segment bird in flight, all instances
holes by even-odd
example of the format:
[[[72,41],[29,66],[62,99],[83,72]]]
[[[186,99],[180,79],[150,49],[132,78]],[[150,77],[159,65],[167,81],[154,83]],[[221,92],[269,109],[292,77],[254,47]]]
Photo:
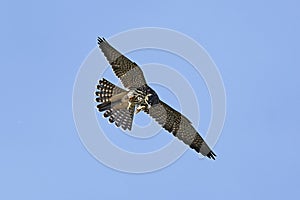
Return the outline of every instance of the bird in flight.
[[[96,87],[97,89],[95,93],[96,97],[96,102],[99,102],[97,108],[99,112],[104,112],[104,117],[109,119],[109,123],[115,123],[116,126],[126,130],[126,129],[131,130],[134,115],[142,111],[148,114],[164,128],[197,152],[211,159],[215,159],[216,154],[211,149],[186,117],[159,99],[158,95],[156,93],[147,83],[141,69],[138,65],[127,58],[114,48],[103,38],[98,37],[98,43],[99,47],[108,61],[117,77],[120,79],[123,85],[127,89],[123,89],[117,86],[105,79],[101,79]]]

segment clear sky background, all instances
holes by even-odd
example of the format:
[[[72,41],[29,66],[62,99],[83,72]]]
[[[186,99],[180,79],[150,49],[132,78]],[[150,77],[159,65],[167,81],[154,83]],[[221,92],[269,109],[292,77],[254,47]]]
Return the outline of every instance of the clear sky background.
[[[299,141],[300,59],[300,49],[299,2],[295,0],[279,1],[171,1],[70,1],[27,1],[0,1],[1,48],[0,71],[1,110],[0,147],[0,199],[130,199],[296,199],[300,197],[299,187],[300,183]],[[72,115],[72,93],[77,71],[85,57],[96,45],[96,36],[101,35],[107,37],[128,29],[155,26],[173,29],[186,34],[201,44],[209,53],[217,65],[223,78],[227,95],[227,116],[222,135],[214,149],[218,156],[216,161],[205,159],[199,160],[193,151],[188,151],[174,164],[162,170],[146,174],[127,174],[110,169],[97,161],[86,151],[77,134]]]

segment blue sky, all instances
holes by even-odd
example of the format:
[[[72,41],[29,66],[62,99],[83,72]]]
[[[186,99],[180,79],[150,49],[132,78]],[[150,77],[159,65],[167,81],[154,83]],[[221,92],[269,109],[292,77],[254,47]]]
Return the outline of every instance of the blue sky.
[[[98,198],[125,199],[195,198],[208,199],[299,199],[299,180],[300,164],[297,155],[299,151],[299,110],[300,79],[298,78],[300,62],[299,58],[300,32],[299,19],[300,17],[298,1],[289,0],[284,2],[276,1],[225,1],[219,2],[197,1],[187,1],[183,3],[171,1],[153,1],[145,3],[138,1],[87,1],[83,2],[65,1],[1,1],[0,6],[1,35],[0,86],[1,94],[0,175],[1,199],[94,199]],[[88,153],[79,139],[73,119],[72,108],[72,95],[75,78],[81,64],[90,51],[96,46],[96,39],[98,35],[109,37],[122,31],[147,26],[153,26],[174,29],[187,35],[199,42],[208,52],[218,67],[223,78],[227,95],[227,117],[221,137],[214,149],[218,156],[216,161],[206,160],[199,160],[194,152],[188,151],[172,165],[162,170],[146,174],[129,174],[116,171],[101,164]],[[135,60],[141,63],[146,60]]]

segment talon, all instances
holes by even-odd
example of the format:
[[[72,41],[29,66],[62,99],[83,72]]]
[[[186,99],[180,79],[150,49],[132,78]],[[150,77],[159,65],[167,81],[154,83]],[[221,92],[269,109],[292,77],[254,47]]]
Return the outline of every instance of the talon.
[[[131,106],[132,103],[130,102],[128,102],[127,110],[129,110]]]
[[[141,110],[142,109],[136,109],[135,114],[138,114]]]
[[[145,110],[146,107],[143,105],[142,107],[141,105],[137,107],[135,114],[139,113],[141,110]]]

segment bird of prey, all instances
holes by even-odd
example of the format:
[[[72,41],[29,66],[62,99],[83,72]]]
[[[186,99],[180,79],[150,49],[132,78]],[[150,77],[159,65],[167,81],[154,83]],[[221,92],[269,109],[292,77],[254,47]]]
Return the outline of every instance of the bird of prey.
[[[109,119],[109,123],[115,123],[116,126],[121,128],[131,130],[134,115],[142,111],[148,114],[153,118],[166,130],[188,145],[197,152],[211,159],[215,159],[216,154],[212,151],[188,119],[180,113],[159,99],[158,95],[156,93],[147,83],[141,69],[138,65],[127,58],[114,48],[103,38],[98,37],[98,43],[99,47],[108,61],[117,77],[120,79],[123,85],[127,89],[123,89],[115,85],[104,78],[100,80],[95,93],[96,97],[96,102],[101,102],[97,106],[98,112],[104,112],[104,117]]]

